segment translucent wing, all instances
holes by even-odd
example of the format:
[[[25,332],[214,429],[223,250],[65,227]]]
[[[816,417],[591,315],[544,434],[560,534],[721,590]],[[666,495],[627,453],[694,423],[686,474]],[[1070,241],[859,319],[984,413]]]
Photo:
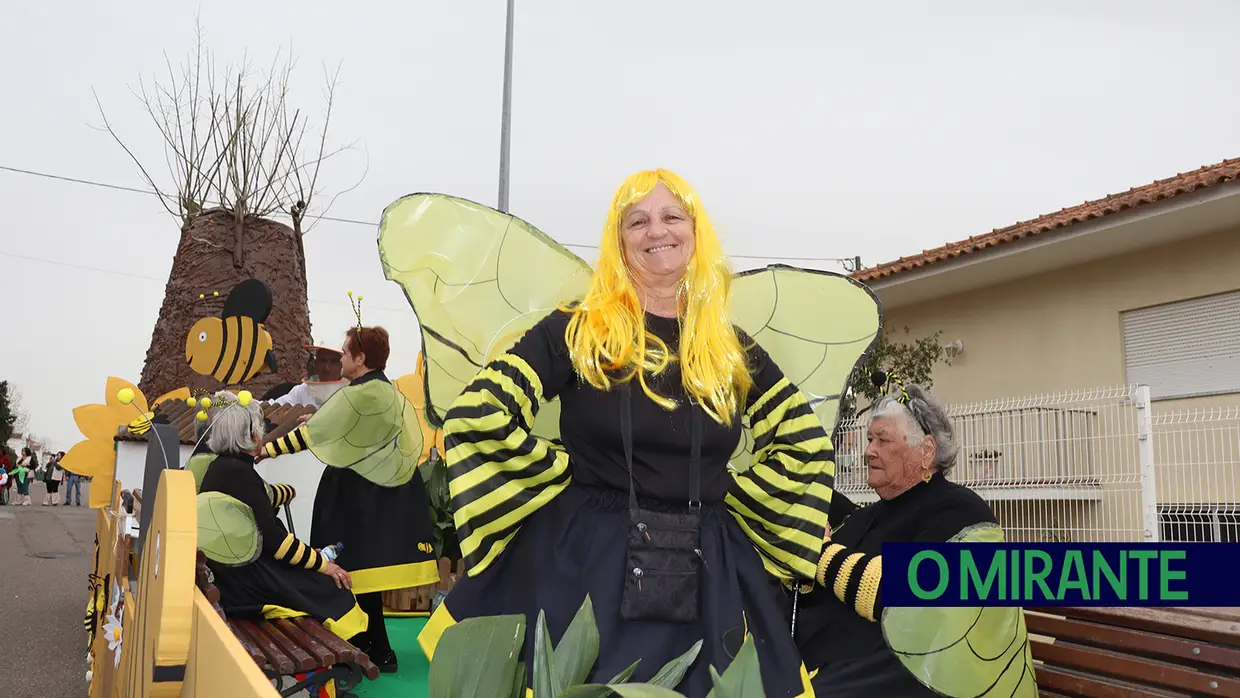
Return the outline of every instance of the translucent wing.
[[[833,433],[838,417],[839,402],[851,373],[875,341],[881,326],[881,310],[878,300],[866,286],[846,276],[822,271],[800,269],[783,265],[775,265],[740,273],[734,277],[731,310],[733,321],[760,344],[790,381],[800,387],[828,434]],[[753,443],[748,430],[743,430],[743,437],[732,459],[733,466],[742,471],[750,467]]]
[[[377,242],[386,278],[400,283],[420,323],[426,364],[427,419],[435,427],[442,426],[445,413],[474,375],[562,302],[581,298],[587,289],[592,271],[589,265],[525,221],[474,202],[441,194],[414,194],[399,199],[384,210]],[[558,438],[559,400],[541,407],[532,433],[548,438]]]
[[[220,492],[206,492],[197,495],[198,522],[198,547],[208,559],[221,564],[239,566],[251,563],[258,558],[262,547],[262,537],[257,527],[252,509],[241,501]]]
[[[943,695],[953,697],[1036,698],[1038,692],[1031,653],[1022,609],[1018,607],[938,607],[932,608],[899,607],[885,609],[881,622],[886,642],[907,669],[924,684]],[[992,524],[984,524],[961,531],[951,542],[1004,542],[1003,530]]]
[[[382,380],[372,380],[338,389],[306,423],[311,450],[317,459],[330,467],[349,468],[376,484],[387,487],[399,486],[408,482],[414,474],[423,445],[422,434],[413,406],[395,386]]]

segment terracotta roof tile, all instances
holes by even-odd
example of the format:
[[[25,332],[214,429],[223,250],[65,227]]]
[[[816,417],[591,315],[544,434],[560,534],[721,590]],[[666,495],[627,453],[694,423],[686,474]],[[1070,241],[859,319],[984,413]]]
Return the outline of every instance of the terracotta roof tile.
[[[177,400],[160,403],[154,410],[157,416],[163,416],[179,429],[181,445],[194,445],[195,419],[196,410],[189,407],[185,402]],[[300,416],[314,413],[317,408],[307,405],[263,405],[264,418],[274,426],[270,431],[271,434],[282,434],[294,427]],[[147,435],[136,436],[128,432],[127,428],[122,427],[115,438],[116,441],[135,442],[147,442]]]
[[[1004,244],[1060,230],[1077,223],[1099,218],[1234,180],[1240,177],[1240,157],[1131,189],[1123,193],[1116,194],[1051,213],[962,241],[951,243],[856,272],[851,276],[860,281],[874,281]]]

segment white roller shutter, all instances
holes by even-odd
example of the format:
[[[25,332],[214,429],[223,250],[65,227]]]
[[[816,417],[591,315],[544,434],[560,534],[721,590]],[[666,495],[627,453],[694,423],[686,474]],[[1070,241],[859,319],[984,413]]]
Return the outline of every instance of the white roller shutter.
[[[1163,399],[1225,393],[1240,392],[1240,290],[1227,293],[1123,312],[1122,319],[1127,383],[1149,385],[1152,399]]]

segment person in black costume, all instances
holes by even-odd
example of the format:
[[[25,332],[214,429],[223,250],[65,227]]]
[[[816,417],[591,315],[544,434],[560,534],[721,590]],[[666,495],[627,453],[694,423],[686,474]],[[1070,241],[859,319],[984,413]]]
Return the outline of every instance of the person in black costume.
[[[947,479],[958,449],[950,419],[944,409],[919,385],[901,386],[901,395],[878,400],[869,417],[865,455],[868,471],[867,483],[880,498],[875,504],[858,507],[837,491],[831,505],[831,528],[816,577],[818,584],[800,597],[795,632],[797,644],[807,667],[818,670],[812,681],[817,698],[874,698],[878,696],[940,696],[909,669],[890,644],[912,644],[886,634],[879,590],[882,572],[881,547],[884,542],[945,542],[960,540],[971,531],[998,526],[990,506],[972,490]],[[1000,675],[1026,691],[1033,674],[1024,682],[1019,661],[983,667],[979,656],[971,654],[949,669],[958,680],[963,672],[971,672],[982,681],[978,696]],[[1022,648],[1014,640],[1010,648],[1014,657]],[[1028,695],[1008,689],[1002,695]],[[1015,639],[1024,639],[1022,624]],[[967,614],[977,609],[959,609]]]
[[[207,439],[211,452],[216,454],[203,473],[200,492],[221,492],[249,506],[261,539],[261,554],[250,564],[231,566],[208,561],[221,593],[221,605],[229,615],[273,615],[282,618],[292,614],[307,614],[321,621],[332,632],[347,640],[367,629],[367,618],[350,590],[351,580],[348,573],[317,550],[294,537],[278,519],[267,485],[255,469],[254,453],[262,439],[263,421],[261,406],[255,401],[243,408],[232,393],[221,392],[213,396],[213,413]]]
[[[431,659],[441,634],[456,621],[479,616],[524,614],[528,621],[522,659],[530,662],[539,612],[544,610],[551,639],[557,643],[588,594],[601,637],[598,655],[587,682],[605,682],[640,659],[631,680],[644,681],[700,640],[703,647],[677,690],[690,698],[704,698],[712,689],[710,667],[723,673],[749,633],[754,639],[767,698],[810,695],[807,677],[779,607],[777,573],[810,578],[821,551],[833,470],[830,440],[801,391],[786,378],[764,349],[729,322],[726,262],[702,204],[683,179],[663,170],[635,174],[617,193],[604,235],[603,254],[582,304],[552,312],[475,376],[445,416],[444,431],[456,526],[467,568],[418,638]],[[559,397],[559,441],[530,433],[541,404]],[[728,465],[747,425],[755,442],[750,468],[737,473]],[[588,376],[588,366],[604,366],[609,386],[597,387]],[[581,338],[593,332],[597,354]]]
[[[378,485],[349,467],[326,467],[321,478],[313,507],[311,541],[316,547],[344,543],[338,560],[351,574],[358,602],[370,618],[367,632],[353,642],[385,673],[398,671],[398,658],[391,647],[384,619],[383,591],[414,588],[421,603],[430,602],[439,581],[438,564],[433,555],[429,496],[420,474],[414,472],[411,478],[397,486]],[[341,374],[351,382],[333,395],[321,410],[327,415],[327,405],[338,400],[362,402],[379,393],[380,400],[403,399],[384,373],[390,352],[389,335],[383,327],[358,327],[348,330],[342,347]],[[265,456],[272,457],[314,448],[311,424],[304,424],[288,434],[265,445]],[[362,426],[356,432],[370,435],[406,428],[405,422],[370,428],[366,420],[385,419],[372,413],[349,413],[349,419]]]

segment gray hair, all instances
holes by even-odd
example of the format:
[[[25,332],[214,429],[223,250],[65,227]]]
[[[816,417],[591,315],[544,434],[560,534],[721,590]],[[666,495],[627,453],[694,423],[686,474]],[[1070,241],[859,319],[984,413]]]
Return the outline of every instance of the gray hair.
[[[906,443],[911,446],[917,446],[927,434],[934,437],[936,449],[932,465],[946,476],[954,466],[959,447],[955,437],[953,424],[944,407],[922,385],[908,384],[904,390],[908,397],[907,403],[902,403],[897,395],[881,398],[873,407],[867,425],[880,418],[896,418],[902,425]]]
[[[258,445],[255,441],[255,433],[260,441],[265,432],[265,425],[261,404],[256,399],[244,408],[239,404],[237,395],[228,391],[219,391],[212,396],[213,405],[209,410],[209,433],[207,439],[207,445],[210,451],[217,454],[240,453],[248,453],[254,451]]]

